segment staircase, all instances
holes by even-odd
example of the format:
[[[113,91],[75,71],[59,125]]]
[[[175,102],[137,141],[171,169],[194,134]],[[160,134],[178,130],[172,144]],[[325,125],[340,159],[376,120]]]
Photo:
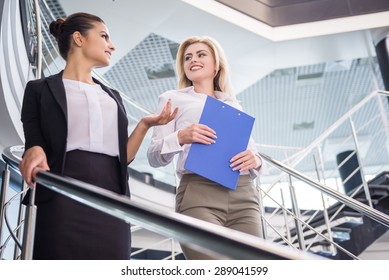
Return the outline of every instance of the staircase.
[[[353,254],[358,256],[380,237],[388,231],[388,228],[376,221],[375,221],[340,203],[335,203],[327,209],[330,220],[331,234],[334,242]],[[369,189],[373,205],[375,209],[389,215],[389,172],[383,172],[368,182]],[[309,251],[325,257],[337,260],[352,259],[350,256],[341,250],[333,250],[330,242],[319,236],[306,226],[303,230],[305,243],[309,245]],[[326,228],[324,214],[321,210],[314,218],[306,222],[312,227],[328,237],[328,232]],[[362,187],[354,196],[353,198],[367,205],[367,202]],[[292,243],[298,248],[296,235],[297,231],[294,227],[290,232],[291,238],[296,240]],[[277,243],[283,240],[278,238]]]

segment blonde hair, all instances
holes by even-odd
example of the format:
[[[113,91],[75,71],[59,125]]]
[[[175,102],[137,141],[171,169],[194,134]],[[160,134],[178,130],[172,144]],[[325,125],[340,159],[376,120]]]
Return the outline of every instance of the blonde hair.
[[[220,91],[225,93],[229,95],[234,99],[234,94],[232,90],[229,78],[229,71],[226,58],[223,50],[219,44],[216,40],[210,37],[206,36],[192,36],[186,38],[180,45],[177,53],[176,68],[178,76],[178,88],[181,89],[187,87],[192,86],[192,82],[186,77],[184,70],[184,57],[186,49],[191,45],[195,43],[202,43],[207,45],[210,49],[212,53],[213,57],[215,61],[215,65],[218,70],[214,78],[214,90]]]

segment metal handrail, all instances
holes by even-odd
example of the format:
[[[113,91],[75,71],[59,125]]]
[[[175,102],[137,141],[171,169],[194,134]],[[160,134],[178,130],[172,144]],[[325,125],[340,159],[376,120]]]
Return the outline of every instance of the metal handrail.
[[[317,258],[307,254],[304,258],[298,251],[286,250],[285,248],[256,237],[224,228],[172,212],[167,212],[163,213],[160,209],[156,210],[141,205],[132,201],[128,198],[70,178],[60,177],[48,172],[39,172],[36,177],[36,182],[42,184],[46,187],[78,201],[84,204],[123,220],[141,225],[146,229],[153,231],[166,236],[170,236],[181,242],[197,245],[228,257],[232,259],[268,259],[272,260],[289,259]]]
[[[313,180],[294,169],[281,162],[274,159],[263,153],[258,154],[269,163],[277,167],[281,170],[294,177],[302,181],[337,200],[343,203],[349,207],[361,213],[388,227],[389,227],[389,216],[356,200],[345,195],[322,184]]]
[[[389,97],[389,91],[377,90],[378,91],[374,91],[368,95],[360,101],[351,109],[343,115],[335,122],[328,128],[317,138],[308,146],[304,149],[300,151],[299,151],[298,155],[300,155],[291,163],[291,167],[295,167],[298,163],[304,159],[306,155],[312,151],[320,143],[325,139],[332,133],[344,122],[348,119],[357,111],[361,108],[373,98],[378,94],[383,95]]]
[[[222,255],[232,259],[266,259],[270,260],[293,259],[326,259],[316,255],[300,251],[273,243],[257,237],[212,224],[190,217],[173,212],[164,212],[159,209],[151,209],[133,201],[129,198],[71,178],[59,176],[45,171],[37,173],[36,182],[41,184],[47,188],[57,192],[86,205],[123,220],[130,223],[134,223],[144,228],[168,237],[174,238],[180,242],[193,244]],[[17,168],[21,159],[12,154],[11,149],[7,148],[2,155],[3,159],[13,168]]]

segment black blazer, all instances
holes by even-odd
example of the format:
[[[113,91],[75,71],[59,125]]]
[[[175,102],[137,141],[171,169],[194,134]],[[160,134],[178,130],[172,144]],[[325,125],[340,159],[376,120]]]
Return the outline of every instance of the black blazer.
[[[63,176],[66,150],[67,134],[67,103],[64,85],[62,80],[63,70],[60,73],[44,78],[28,82],[25,89],[21,117],[25,138],[25,150],[35,146],[41,146],[46,153],[50,172]],[[116,102],[118,106],[119,155],[120,159],[121,169],[122,194],[129,195],[128,181],[127,162],[128,121],[122,100],[118,92],[102,84],[98,80],[94,79],[95,82],[101,85],[102,89],[108,93]],[[37,186],[36,193],[36,202],[47,200],[52,196],[52,192],[46,188],[41,186]]]

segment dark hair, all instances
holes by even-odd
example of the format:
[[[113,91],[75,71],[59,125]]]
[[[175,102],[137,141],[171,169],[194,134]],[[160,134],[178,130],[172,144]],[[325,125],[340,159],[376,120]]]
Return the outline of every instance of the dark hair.
[[[61,56],[66,60],[70,49],[71,43],[71,37],[73,33],[77,31],[81,33],[83,36],[87,36],[89,30],[93,28],[96,22],[105,23],[100,17],[90,14],[81,12],[72,14],[64,19],[60,18],[50,23],[49,29],[50,33],[54,36],[57,42],[59,50]]]

